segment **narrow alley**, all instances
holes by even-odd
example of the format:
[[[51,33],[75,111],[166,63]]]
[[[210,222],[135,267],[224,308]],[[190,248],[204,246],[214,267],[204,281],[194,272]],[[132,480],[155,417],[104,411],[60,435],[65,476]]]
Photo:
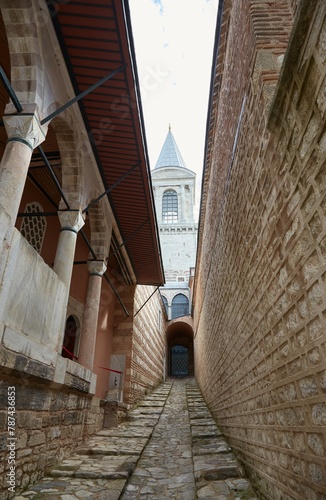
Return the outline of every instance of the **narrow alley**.
[[[104,500],[134,500],[139,499],[158,500],[171,499],[186,500],[203,499],[226,500],[255,500],[255,496],[241,468],[221,434],[202,397],[194,378],[169,379],[141,402],[138,406],[129,411],[127,420],[114,428],[101,431],[78,449],[74,455],[60,463],[49,475],[26,491],[16,496],[16,500],[30,499],[71,500],[75,499]]]

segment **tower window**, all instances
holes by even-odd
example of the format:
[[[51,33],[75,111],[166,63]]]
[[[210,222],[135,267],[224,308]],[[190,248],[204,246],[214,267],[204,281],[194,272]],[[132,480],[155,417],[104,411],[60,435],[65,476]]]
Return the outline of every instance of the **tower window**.
[[[162,217],[163,223],[169,224],[170,223],[178,223],[178,200],[177,193],[173,190],[169,190],[164,192],[162,202]]]
[[[173,298],[172,303],[172,319],[189,314],[189,301],[187,297],[182,294],[178,294]]]

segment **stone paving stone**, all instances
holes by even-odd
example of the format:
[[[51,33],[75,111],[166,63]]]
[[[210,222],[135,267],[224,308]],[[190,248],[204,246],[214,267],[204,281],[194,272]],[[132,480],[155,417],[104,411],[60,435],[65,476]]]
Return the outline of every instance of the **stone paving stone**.
[[[129,411],[127,420],[115,428],[103,429],[81,446],[74,455],[62,461],[51,471],[50,475],[17,496],[15,500],[88,500],[196,500],[257,500],[248,481],[243,476],[243,471],[221,433],[203,399],[194,379],[170,379],[138,405]]]
[[[166,499],[192,500],[196,499],[196,488],[194,476],[192,456],[192,443],[189,418],[184,380],[175,380],[166,404],[149,442],[144,450],[140,460],[129,481],[121,500],[151,499],[155,500]]]

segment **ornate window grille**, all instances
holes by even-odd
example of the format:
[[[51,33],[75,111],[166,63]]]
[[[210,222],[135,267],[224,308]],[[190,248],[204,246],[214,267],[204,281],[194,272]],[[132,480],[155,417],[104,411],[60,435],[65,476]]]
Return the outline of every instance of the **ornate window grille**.
[[[42,249],[44,238],[47,224],[45,216],[39,215],[41,216],[33,216],[31,217],[25,216],[22,221],[20,231],[23,236],[36,251],[40,253]],[[43,212],[43,208],[40,204],[36,202],[32,202],[27,204],[25,208],[25,213],[34,213]]]

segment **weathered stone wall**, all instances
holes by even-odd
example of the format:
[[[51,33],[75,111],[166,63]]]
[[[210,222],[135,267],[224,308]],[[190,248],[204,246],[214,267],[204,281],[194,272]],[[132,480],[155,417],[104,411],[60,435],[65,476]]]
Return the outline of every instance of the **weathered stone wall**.
[[[15,459],[15,492],[42,477],[46,471],[64,457],[68,456],[80,443],[102,427],[103,423],[103,410],[98,399],[78,390],[74,389],[72,385],[64,387],[51,386],[48,381],[41,382],[41,377],[37,378],[21,371],[7,370],[3,369],[0,384],[0,499],[15,498],[14,494],[9,490],[10,484],[6,481],[10,479],[7,475],[10,469],[10,460]],[[7,408],[15,410],[14,418],[16,423],[12,426],[8,417]],[[8,393],[15,395],[10,397],[10,401],[14,401],[14,407],[8,404]]]
[[[296,499],[319,500],[326,496],[325,426],[326,422],[326,329],[325,320],[326,298],[325,276],[326,254],[326,187],[325,146],[326,6],[323,1],[273,2],[274,12],[267,10],[260,17],[266,21],[269,14],[278,18],[279,28],[271,30],[280,48],[264,46],[264,59],[259,56],[262,27],[257,31],[257,8],[267,3],[246,1],[227,3],[221,28],[221,48],[216,69],[202,208],[195,297],[195,358],[196,376],[207,403],[233,448],[246,467],[254,484],[263,498],[273,500]],[[297,15],[278,85],[278,67],[291,19],[291,4]],[[279,16],[275,10],[278,4],[280,8]]]
[[[184,224],[166,225],[166,228],[163,223],[160,227],[160,241],[161,243],[167,282],[176,281],[179,275],[184,277],[189,273],[189,269],[195,265],[196,248],[197,240],[197,232],[198,228],[197,224]]]

